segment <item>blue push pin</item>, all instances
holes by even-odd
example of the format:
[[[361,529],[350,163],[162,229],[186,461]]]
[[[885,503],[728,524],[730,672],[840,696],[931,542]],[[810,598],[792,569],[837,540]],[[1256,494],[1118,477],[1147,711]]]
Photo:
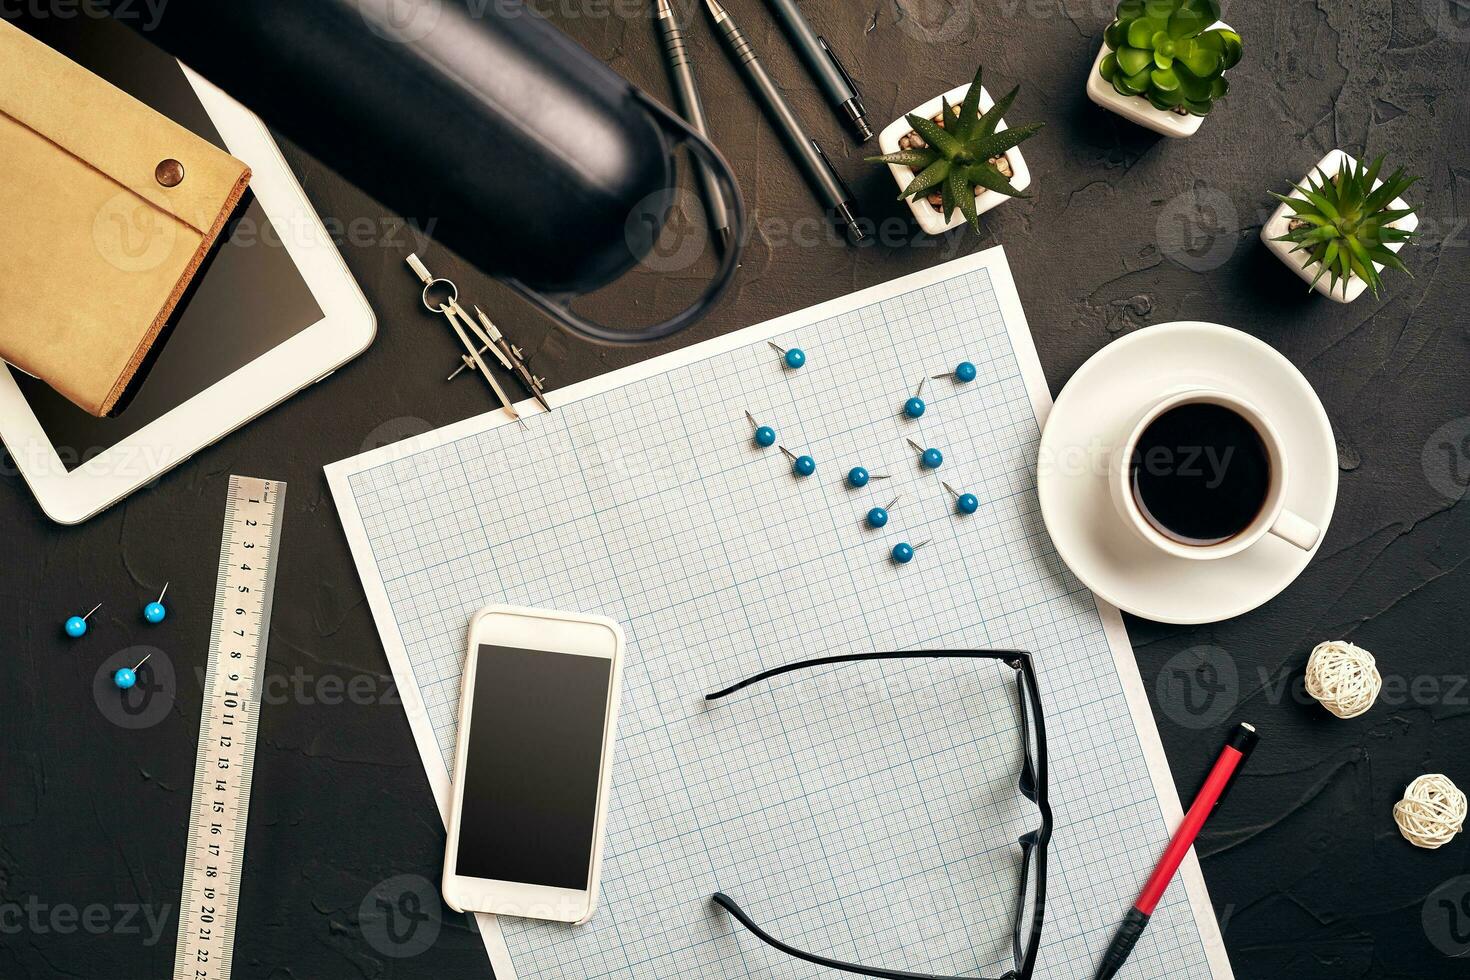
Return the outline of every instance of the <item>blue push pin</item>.
[[[894,561],[899,564],[906,564],[912,561],[916,551],[931,542],[924,541],[917,545],[911,545],[905,542],[901,542],[892,549],[891,555]]]
[[[853,488],[860,489],[866,486],[872,480],[881,480],[888,479],[888,475],[878,475],[872,474],[864,467],[858,466],[852,468],[847,475],[847,482]]]
[[[874,529],[880,529],[888,523],[890,516],[890,512],[899,500],[896,496],[886,507],[874,507],[867,512],[866,519],[868,526]]]
[[[920,384],[914,395],[907,400],[903,409],[905,415],[912,419],[917,419],[923,416],[926,410],[926,405],[921,396],[927,379],[921,379]]]
[[[121,668],[116,671],[113,678],[115,686],[121,690],[128,690],[134,687],[138,681],[136,673],[151,657],[150,653],[134,668]]]
[[[942,452],[936,448],[922,448],[911,439],[907,440],[911,447],[920,453],[920,462],[923,467],[929,469],[938,469],[943,463],[944,458]]]
[[[815,472],[816,466],[815,460],[807,455],[798,456],[783,446],[780,450],[793,462],[793,474],[799,477],[809,477]]]
[[[162,602],[169,584],[167,581],[157,600],[148,604],[144,607],[143,614],[145,621],[150,624],[159,624],[166,618],[167,611]]]
[[[969,383],[975,380],[978,374],[976,366],[972,363],[968,361],[962,361],[956,367],[952,375],[942,375],[932,376],[936,379],[947,377],[952,377],[958,383],[964,384]]]
[[[64,629],[67,636],[74,639],[82,637],[89,630],[87,621],[100,607],[100,602],[91,610],[83,616],[74,616],[67,619],[64,625]]]
[[[759,425],[748,410],[744,413],[754,428],[754,440],[757,446],[768,448],[776,443],[776,435],[774,429],[768,426]]]
[[[803,367],[807,359],[804,351],[799,348],[784,349],[773,342],[768,341],[769,345],[783,356],[784,364],[791,369],[799,369]]]
[[[946,482],[942,484],[956,499],[956,505],[958,512],[968,515],[973,514],[978,510],[979,504],[978,498],[974,494],[968,493],[961,494]]]

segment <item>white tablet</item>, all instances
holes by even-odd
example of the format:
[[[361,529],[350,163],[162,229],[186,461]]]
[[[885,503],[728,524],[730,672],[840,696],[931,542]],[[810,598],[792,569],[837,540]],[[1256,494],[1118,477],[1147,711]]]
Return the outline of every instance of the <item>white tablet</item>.
[[[90,417],[35,379],[0,364],[0,438],[47,515],[65,525],[86,520],[363,352],[375,336],[376,318],[261,120],[216,87],[121,28],[102,54],[88,47],[68,55],[207,138],[213,139],[252,168],[251,200],[238,212],[185,298],[153,362],[122,409],[104,420]]]

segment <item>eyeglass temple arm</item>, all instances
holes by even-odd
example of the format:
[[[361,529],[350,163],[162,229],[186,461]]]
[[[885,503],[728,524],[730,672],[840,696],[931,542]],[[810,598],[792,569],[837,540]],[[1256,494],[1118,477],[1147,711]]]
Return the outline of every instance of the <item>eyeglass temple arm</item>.
[[[722,690],[706,695],[707,701],[715,701],[772,678],[802,669],[842,663],[898,659],[990,659],[1006,661],[1015,669],[1024,672],[1031,661],[1031,655],[1025,650],[974,650],[916,651],[838,655],[791,663],[759,673]],[[871,968],[825,958],[792,947],[765,932],[727,894],[715,893],[712,898],[750,932],[767,945],[792,957],[831,969],[887,980],[970,980],[968,978]],[[1034,854],[1028,851],[1028,859],[1036,859],[1038,876],[1045,865],[1045,851],[1051,830],[1051,809],[1042,802],[1043,824]],[[1031,936],[1026,953],[1021,952],[1021,936],[1015,937],[1019,957],[1034,960],[1036,935]],[[1017,980],[1022,974],[1012,970],[993,980]],[[1044,904],[1044,884],[1038,879],[1038,899]],[[1027,696],[1024,684],[1021,693],[1023,713]],[[1040,703],[1032,703],[1034,713],[1040,714]],[[1039,921],[1033,925],[1033,933],[1039,933]]]
[[[965,977],[954,977],[940,974],[918,973],[861,966],[823,957],[792,947],[770,935],[750,919],[734,900],[723,893],[715,893],[711,898],[736,919],[743,926],[764,943],[785,954],[819,966],[882,980],[972,980]],[[1012,970],[992,980],[1016,980],[1017,974]]]
[[[987,659],[1029,661],[1031,656],[1027,651],[1002,649],[998,650],[962,650],[890,652],[838,655],[791,663],[759,673],[722,690],[706,695],[706,700],[713,701],[721,699],[746,688],[778,676],[799,670],[841,663],[899,659]]]

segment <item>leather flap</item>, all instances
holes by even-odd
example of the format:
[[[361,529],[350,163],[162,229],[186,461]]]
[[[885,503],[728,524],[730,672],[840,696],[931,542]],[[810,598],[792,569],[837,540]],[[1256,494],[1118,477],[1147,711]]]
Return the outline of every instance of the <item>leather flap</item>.
[[[0,358],[39,378],[91,415],[104,416],[119,402],[247,188],[250,172],[244,164],[8,23],[0,19],[0,279]],[[168,188],[156,176],[161,161],[182,164],[184,178]]]
[[[231,198],[247,169],[241,162],[7,22],[0,20],[0,112],[202,234],[208,236],[220,213],[222,203]],[[155,175],[160,162],[173,159],[183,165],[183,179],[175,187],[162,186]]]

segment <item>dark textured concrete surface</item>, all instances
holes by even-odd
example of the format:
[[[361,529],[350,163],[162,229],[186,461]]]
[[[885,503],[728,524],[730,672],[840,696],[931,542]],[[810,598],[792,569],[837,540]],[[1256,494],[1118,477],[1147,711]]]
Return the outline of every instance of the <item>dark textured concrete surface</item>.
[[[1186,317],[1234,325],[1276,346],[1304,371],[1323,397],[1339,439],[1342,483],[1336,518],[1320,554],[1291,590],[1254,614],[1197,629],[1128,622],[1181,793],[1192,795],[1233,717],[1251,717],[1267,734],[1247,774],[1200,842],[1206,879],[1240,978],[1463,978],[1470,951],[1470,838],[1429,853],[1401,841],[1389,814],[1405,783],[1422,772],[1443,770],[1470,789],[1470,691],[1465,684],[1470,623],[1470,383],[1470,268],[1464,197],[1470,190],[1470,18],[1457,0],[1234,3],[1225,14],[1246,40],[1231,96],[1190,141],[1162,141],[1091,106],[1082,89],[1110,12],[1103,0],[844,0],[807,0],[809,14],[847,59],[879,125],[985,66],[992,91],[1023,85],[1010,120],[1048,124],[1026,147],[1035,196],[986,215],[984,236],[916,237],[886,173],[864,166],[757,0],[728,1],[889,242],[857,250],[822,241],[808,193],[689,2],[683,2],[715,135],[738,171],[757,226],[738,285],[716,314],[666,347],[700,340],[998,242],[1005,245],[1054,392],[1099,347],[1145,325]],[[363,358],[81,528],[51,526],[6,461],[0,496],[0,978],[138,980],[169,975],[221,511],[229,473],[274,477],[290,483],[235,966],[241,979],[487,977],[479,938],[453,912],[401,896],[438,878],[444,834],[320,470],[324,463],[485,409],[482,385],[441,381],[455,349],[442,325],[422,314],[402,256],[423,244],[382,217],[382,209],[301,153],[287,152],[314,204],[342,230],[342,251],[382,321],[379,340]],[[1385,298],[1342,307],[1313,296],[1256,241],[1271,199],[1331,147],[1389,156],[1425,176],[1413,192],[1427,235],[1404,254],[1415,277],[1391,276]],[[421,249],[533,351],[556,386],[657,352],[594,348],[558,334],[504,291],[431,245]],[[624,4],[549,0],[542,7],[598,56],[663,99],[669,96],[651,22]],[[1345,723],[1300,700],[1301,665],[1316,641],[1346,637],[1376,652],[1391,686],[1371,715]],[[93,703],[92,679],[106,659],[137,643],[163,649],[179,674],[175,701],[158,725],[133,732],[111,723]],[[600,308],[628,320],[671,307],[694,289],[708,256],[682,273],[638,276],[611,290]],[[172,615],[163,628],[143,627],[137,612],[169,579]],[[86,641],[65,642],[59,622],[103,600]],[[1208,692],[1239,707],[1222,718],[1196,710]],[[395,919],[370,914],[382,897]]]

